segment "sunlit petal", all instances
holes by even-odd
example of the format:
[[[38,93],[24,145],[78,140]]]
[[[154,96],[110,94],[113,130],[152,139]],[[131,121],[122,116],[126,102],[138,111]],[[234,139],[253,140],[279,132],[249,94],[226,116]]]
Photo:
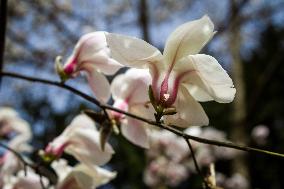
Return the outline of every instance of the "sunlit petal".
[[[144,148],[148,148],[149,146],[148,134],[143,122],[140,121],[133,118],[128,117],[125,119],[127,119],[126,123],[121,125],[121,131],[122,133],[128,140],[137,145]]]
[[[221,66],[216,59],[211,56],[202,54],[198,54],[196,55],[191,55],[183,59],[177,63],[177,67],[176,71],[181,75],[183,74],[182,82],[187,84],[187,88],[195,99],[203,101],[204,100],[214,100],[220,103],[227,103],[231,102],[234,98],[236,90],[235,89],[232,80],[227,73]],[[195,88],[191,86],[198,86]],[[204,94],[207,93],[207,96]]]
[[[194,125],[200,126],[209,124],[209,121],[207,116],[202,107],[189,93],[185,88],[181,86],[179,90],[179,91],[176,103],[175,103],[177,114],[173,115],[166,116],[165,119],[166,123],[171,124],[173,124],[182,127],[188,127]]]
[[[106,37],[109,48],[110,48],[112,57],[122,64],[124,65],[133,67],[138,68],[144,68],[149,66],[147,64],[156,62],[160,62],[163,58],[163,57],[159,50],[145,41],[137,38],[118,34],[109,33]]]
[[[197,54],[203,47],[213,36],[215,34],[214,30],[214,26],[212,22],[209,17],[205,15],[201,18],[200,19],[188,22],[178,27],[168,38],[165,47],[163,55],[165,56],[165,60],[170,64],[174,63],[185,56],[193,54]]]
[[[89,68],[87,75],[87,79],[92,91],[98,99],[104,102],[107,102],[111,95],[110,92],[110,85],[106,77],[102,74],[98,72],[97,72],[95,67],[91,66],[91,68]]]

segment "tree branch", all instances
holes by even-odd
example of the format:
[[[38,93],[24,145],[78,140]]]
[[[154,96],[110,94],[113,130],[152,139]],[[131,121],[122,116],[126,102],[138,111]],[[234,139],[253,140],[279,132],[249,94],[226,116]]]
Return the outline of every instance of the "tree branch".
[[[1,72],[3,65],[4,61],[4,57],[5,41],[6,26],[7,18],[7,0],[1,0],[0,5],[0,37],[0,70]],[[0,87],[1,85],[1,74],[0,76]]]
[[[279,153],[266,150],[264,150],[257,148],[250,147],[243,145],[236,144],[231,142],[227,142],[207,139],[189,135],[173,127],[170,127],[164,124],[158,123],[152,120],[147,119],[124,111],[113,107],[107,104],[105,104],[100,102],[96,99],[84,93],[83,93],[76,89],[61,82],[53,81],[45,79],[41,79],[37,78],[9,72],[0,72],[0,73],[3,77],[7,77],[16,78],[33,82],[36,82],[44,84],[56,86],[67,90],[73,93],[98,106],[103,109],[106,109],[115,111],[144,122],[149,124],[169,131],[173,133],[186,139],[190,139],[198,142],[212,145],[224,147],[240,150],[249,152],[253,152],[265,154],[284,158],[284,154]],[[173,125],[177,128],[179,126]]]

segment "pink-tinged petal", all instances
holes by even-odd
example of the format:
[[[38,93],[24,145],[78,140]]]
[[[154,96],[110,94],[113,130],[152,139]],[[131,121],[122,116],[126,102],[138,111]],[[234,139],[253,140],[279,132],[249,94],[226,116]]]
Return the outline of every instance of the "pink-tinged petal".
[[[95,127],[94,122],[89,118],[85,115],[79,115],[72,121],[71,125],[66,128],[63,133],[56,138],[51,142],[48,145],[44,151],[48,154],[52,154],[58,157],[62,154],[63,150],[64,151],[75,157],[79,161],[89,165],[95,164],[100,165],[104,164],[109,161],[111,157],[114,152],[111,146],[107,143],[105,146],[105,150],[103,152],[101,149],[99,133]]]
[[[110,74],[114,74],[118,69],[122,67],[119,63],[114,60],[110,58],[110,51],[107,45],[106,38],[106,33],[104,32],[94,32],[85,35],[81,37],[76,45],[72,54],[67,60],[64,66],[64,71],[69,75],[73,75],[82,70],[84,70],[85,63],[94,65],[98,71],[109,75]]]
[[[67,154],[68,153],[72,155],[81,162],[90,165],[94,164],[98,165],[102,165],[108,162],[111,158],[114,151],[111,146],[107,143],[105,147],[104,151],[102,151],[100,145],[99,134],[98,132],[94,132],[91,130],[85,130],[81,129],[76,132],[71,138],[70,143],[71,141],[71,145],[68,145],[65,150]]]
[[[189,93],[182,85],[179,89],[179,93],[178,94],[177,99],[174,105],[176,108],[177,114],[173,115],[165,116],[165,122],[168,124],[173,124],[180,127],[187,127],[195,125],[197,126],[208,125],[209,121],[207,116],[202,107]]]
[[[202,54],[195,55],[191,55],[182,59],[178,62],[176,66],[176,70],[175,70],[178,75],[182,75],[182,82],[185,83],[187,88],[193,97],[197,100],[203,101],[214,100],[220,103],[227,103],[231,102],[234,98],[236,90],[234,87],[232,80],[227,73],[221,66],[216,59],[211,56]]]
[[[123,122],[121,126],[121,131],[123,135],[124,136],[130,141],[134,144],[144,148],[149,148],[149,143],[148,134],[143,122],[140,121],[129,117],[127,117],[124,124]]]
[[[181,58],[185,56],[193,54],[197,54],[203,47],[213,36],[215,34],[214,30],[214,26],[212,22],[209,17],[205,15],[201,18],[200,19],[189,22],[186,23],[180,26],[168,37],[163,54],[168,64],[173,64]]]
[[[129,104],[149,101],[148,92],[148,87],[150,84],[151,77],[148,70],[131,68],[124,73],[115,77],[111,84],[111,90],[114,100],[117,100],[122,99]]]
[[[110,92],[110,85],[106,77],[101,73],[97,72],[95,67],[94,66],[90,66],[88,67],[87,78],[88,82],[95,96],[100,100],[104,102],[107,102],[111,95]]]
[[[149,66],[146,64],[151,64],[155,62],[157,62],[162,63],[159,61],[163,60],[163,57],[159,50],[145,41],[137,38],[118,34],[108,33],[106,36],[107,42],[111,51],[111,53],[112,57],[122,64],[126,66],[128,66],[138,68],[144,68]]]

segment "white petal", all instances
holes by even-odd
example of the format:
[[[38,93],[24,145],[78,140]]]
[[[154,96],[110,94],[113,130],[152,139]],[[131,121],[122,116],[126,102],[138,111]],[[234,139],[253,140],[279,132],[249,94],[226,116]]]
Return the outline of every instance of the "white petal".
[[[54,155],[61,155],[62,150],[63,150],[73,156],[79,161],[89,165],[95,164],[98,165],[102,165],[109,161],[111,157],[114,152],[111,146],[107,143],[104,151],[101,150],[99,133],[95,127],[94,122],[89,118],[85,115],[79,115],[72,121],[70,126],[66,127],[62,134],[57,137],[51,142],[49,144],[46,149],[46,153],[54,153]]]
[[[187,84],[187,88],[190,92],[193,97],[198,100],[214,100],[220,103],[227,103],[231,102],[234,98],[236,90],[235,89],[232,80],[226,72],[221,66],[216,59],[211,56],[202,54],[195,55],[191,55],[183,59],[177,63],[176,68],[176,72],[180,74],[185,73],[184,77],[182,82]],[[194,89],[194,88],[190,85],[198,87]],[[207,93],[207,96],[204,94]],[[197,95],[201,95],[200,97]]]
[[[110,97],[110,85],[106,77],[102,74],[98,72],[97,72],[95,68],[93,68],[91,72],[90,70],[87,74],[87,76],[88,82],[95,96],[100,100],[104,102],[107,102]]]
[[[149,148],[149,144],[148,135],[146,128],[144,127],[144,123],[138,120],[128,117],[127,116],[127,121],[126,123],[121,125],[121,131],[124,136],[130,141],[136,145],[137,145],[144,148]]]
[[[214,26],[212,22],[208,16],[204,16],[200,19],[189,22],[186,23],[178,27],[168,38],[165,47],[164,52],[165,60],[167,60],[169,64],[173,63],[177,61],[181,58],[185,56],[198,53],[208,41],[212,38],[215,33],[213,30],[214,30]]]
[[[98,186],[105,184],[115,177],[116,173],[115,172],[111,172],[93,165],[94,166],[87,166],[83,164],[79,164],[71,171],[63,181],[57,188],[60,189],[92,189],[97,187]]]
[[[173,115],[165,116],[165,120],[167,124],[173,124],[177,126],[183,127],[187,127],[195,125],[197,126],[208,125],[209,121],[207,116],[202,107],[189,93],[183,86],[180,86],[178,94],[177,99],[175,103],[177,114]]]
[[[106,163],[111,159],[112,155],[114,152],[111,146],[107,143],[105,146],[105,150],[103,152],[100,147],[99,134],[98,132],[93,132],[92,130],[82,129],[77,131],[76,132],[71,138],[70,136],[70,139],[71,145],[68,146],[65,151],[70,154],[72,155],[81,162],[82,162],[88,165],[94,164],[98,165],[102,165]]]
[[[111,51],[111,53],[112,57],[122,64],[128,66],[138,68],[144,68],[149,66],[147,64],[155,62],[160,62],[163,58],[163,57],[159,50],[151,45],[145,41],[137,38],[124,35],[114,34],[109,32],[106,36],[107,42]]]
[[[85,70],[84,69],[88,71],[88,67],[91,66],[99,72],[109,75],[112,75],[122,67],[122,65],[120,64],[115,60],[111,58],[110,57],[110,50],[107,48],[106,48],[99,51],[89,55],[88,58],[85,58],[80,67],[81,70]]]
[[[201,88],[196,85],[187,85],[185,86],[190,93],[194,98],[196,100],[200,102],[203,102],[210,101],[214,100],[208,93]]]
[[[79,114],[81,115],[78,115],[74,118],[70,124],[65,130],[76,129],[82,129],[84,128],[89,129],[93,129],[97,130],[96,129],[94,121],[91,118],[84,114]]]
[[[111,91],[114,99],[116,100],[121,99],[128,102],[129,104],[136,103],[144,102],[144,103],[149,100],[148,93],[148,87],[150,84],[151,77],[148,71],[149,70],[132,68],[128,70],[127,69],[126,73],[120,75],[114,78],[114,79],[111,84]]]
[[[78,71],[84,70],[85,64],[91,64],[96,67],[97,71],[110,75],[115,73],[118,69],[122,67],[122,65],[110,58],[110,51],[107,45],[105,34],[105,32],[99,31],[83,35],[79,40],[76,45],[72,54],[67,60],[64,66],[64,70],[66,73],[74,76]]]

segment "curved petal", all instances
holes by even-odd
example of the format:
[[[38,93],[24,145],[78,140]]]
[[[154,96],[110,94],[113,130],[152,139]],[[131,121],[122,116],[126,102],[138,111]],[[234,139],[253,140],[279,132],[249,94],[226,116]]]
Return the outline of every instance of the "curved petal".
[[[123,135],[123,136],[136,145],[137,145],[144,148],[149,148],[149,144],[148,135],[146,128],[144,127],[144,123],[138,120],[129,117],[125,118],[127,119],[126,123],[121,125],[121,131]]]
[[[86,63],[95,65],[96,69],[100,72],[110,75],[115,73],[118,69],[122,67],[122,65],[110,58],[110,51],[107,46],[106,37],[106,32],[99,31],[83,35],[79,40],[76,45],[71,56],[67,60],[64,66],[64,70],[66,74],[70,75],[74,75],[82,69]]]
[[[174,70],[180,75],[183,75],[182,82],[187,84],[187,88],[193,97],[198,100],[214,100],[220,103],[227,103],[231,102],[234,98],[236,90],[234,87],[232,80],[226,72],[221,66],[216,59],[211,56],[202,54],[198,54],[196,55],[191,55],[186,57],[177,63],[176,68],[178,69]],[[198,86],[195,88],[191,86]],[[200,93],[202,95],[199,98]],[[207,93],[207,96],[204,94]]]
[[[106,163],[111,159],[112,155],[114,152],[111,146],[107,143],[103,152],[100,147],[99,134],[98,132],[94,132],[93,130],[82,129],[77,131],[74,135],[70,137],[70,145],[67,146],[65,150],[67,154],[68,153],[74,156],[79,161],[88,165],[96,164],[97,165],[102,165]]]
[[[106,77],[102,74],[96,71],[95,67],[93,66],[88,70],[87,75],[87,79],[92,91],[93,91],[94,94],[98,99],[104,101],[102,102],[107,102],[111,95],[110,92],[110,85]]]
[[[182,85],[179,89],[179,91],[176,102],[175,103],[177,114],[173,115],[165,116],[165,122],[168,124],[173,124],[180,127],[187,127],[195,125],[197,126],[208,125],[209,121],[207,116],[202,107],[189,93]]]
[[[157,62],[162,63],[160,62],[163,58],[163,57],[159,50],[145,41],[137,38],[124,35],[109,33],[106,35],[106,39],[110,49],[112,57],[122,64],[128,66],[138,68],[144,68],[149,66],[146,64]]]
[[[201,88],[196,85],[187,85],[185,86],[190,93],[194,98],[196,100],[200,102],[203,102],[210,101],[214,100],[210,95],[205,92],[207,91],[205,91]]]
[[[121,99],[128,103],[128,104],[137,103],[144,103],[149,100],[148,93],[148,87],[150,84],[151,77],[148,70],[131,68],[132,69],[127,70],[125,73],[115,77],[111,84],[111,92],[115,100]]]
[[[92,189],[101,185],[105,184],[115,177],[116,173],[115,172],[111,172],[109,171],[93,165],[94,166],[87,166],[83,164],[80,164],[75,167],[74,168],[60,184],[57,188],[60,189],[70,189],[74,188],[79,189]]]
[[[110,57],[110,51],[108,48],[104,48],[97,52],[93,52],[93,53],[85,57],[82,61],[82,63],[79,68],[82,70],[88,70],[90,65],[91,66],[99,72],[103,73],[107,75],[112,75],[119,70],[122,66],[121,64],[120,64],[115,60],[111,58]]]
[[[84,129],[82,128],[88,129],[92,129],[97,130],[95,124],[93,120],[86,115],[85,114],[82,114],[78,115],[74,118],[70,124],[65,130],[64,132],[70,132],[70,130],[79,129]]]
[[[51,142],[48,145],[45,150],[46,153],[55,155],[55,156],[59,157],[62,153],[64,151],[69,154],[74,156],[77,160],[88,165],[96,164],[100,165],[104,164],[109,161],[111,157],[114,152],[111,146],[107,143],[104,151],[101,150],[100,145],[100,140],[99,133],[96,129],[93,121],[85,115],[79,115],[72,121],[70,125],[66,128],[62,134],[57,137]]]
[[[165,47],[163,55],[164,55],[165,59],[169,64],[174,63],[185,56],[198,53],[208,41],[212,38],[215,33],[213,30],[214,30],[214,26],[212,22],[209,17],[206,15],[201,18],[200,19],[189,22],[186,23],[180,26],[173,32],[171,34],[168,38]]]

